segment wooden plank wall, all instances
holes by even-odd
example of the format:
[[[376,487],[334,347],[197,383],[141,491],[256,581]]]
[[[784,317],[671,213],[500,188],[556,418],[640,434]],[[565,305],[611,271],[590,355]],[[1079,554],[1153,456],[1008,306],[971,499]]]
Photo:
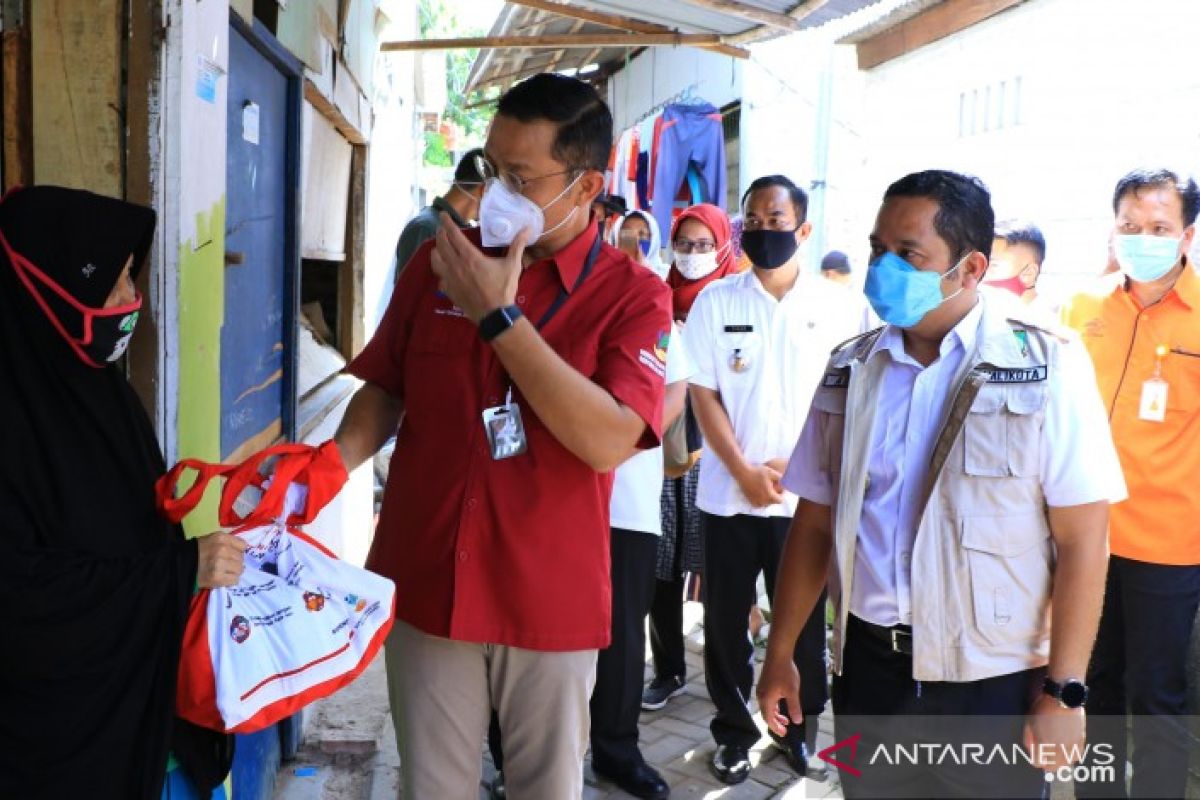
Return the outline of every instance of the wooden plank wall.
[[[77,187],[116,197],[124,196],[124,127],[120,87],[121,73],[123,0],[91,0],[85,4],[74,0],[38,0],[31,4],[31,28],[32,94],[35,99],[32,110],[34,174],[37,182]]]
[[[348,359],[360,353],[366,343],[364,322],[365,310],[364,284],[366,240],[366,208],[369,147],[357,144],[353,149],[350,177],[350,190],[346,236],[346,259],[339,271],[339,324],[338,339],[341,353]]]
[[[342,136],[328,119],[306,102],[302,105],[304,138],[301,239],[301,254],[303,258],[341,261],[345,259],[347,216],[353,146]]]

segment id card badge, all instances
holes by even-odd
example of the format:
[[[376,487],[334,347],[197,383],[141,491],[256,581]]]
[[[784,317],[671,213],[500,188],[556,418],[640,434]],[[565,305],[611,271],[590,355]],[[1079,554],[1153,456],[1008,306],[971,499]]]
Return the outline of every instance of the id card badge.
[[[1164,422],[1169,386],[1162,378],[1150,378],[1143,383],[1139,412],[1139,419],[1154,422]]]
[[[519,406],[511,402],[511,389],[504,405],[485,409],[482,414],[485,431],[493,459],[498,461],[520,455],[527,451],[527,441]]]

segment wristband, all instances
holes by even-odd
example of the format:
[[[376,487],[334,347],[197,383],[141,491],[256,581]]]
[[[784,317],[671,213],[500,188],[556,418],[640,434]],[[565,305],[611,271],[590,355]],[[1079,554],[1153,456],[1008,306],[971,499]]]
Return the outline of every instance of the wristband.
[[[480,319],[478,328],[480,337],[486,342],[490,343],[499,335],[513,327],[518,320],[523,317],[523,313],[517,305],[510,305],[493,310]]]

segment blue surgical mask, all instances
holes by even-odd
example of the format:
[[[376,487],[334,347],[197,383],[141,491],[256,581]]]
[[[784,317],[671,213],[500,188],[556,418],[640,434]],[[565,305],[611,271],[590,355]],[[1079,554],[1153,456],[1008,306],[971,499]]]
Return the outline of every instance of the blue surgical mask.
[[[960,293],[963,288],[944,298],[941,291],[941,281],[959,268],[965,260],[966,256],[944,273],[918,270],[901,257],[891,252],[886,252],[869,264],[864,291],[871,305],[880,318],[886,322],[901,328],[909,328],[917,324],[931,311]]]
[[[1114,252],[1122,272],[1132,281],[1141,283],[1152,282],[1164,276],[1180,260],[1179,247],[1182,239],[1149,235],[1116,235],[1114,242]]]

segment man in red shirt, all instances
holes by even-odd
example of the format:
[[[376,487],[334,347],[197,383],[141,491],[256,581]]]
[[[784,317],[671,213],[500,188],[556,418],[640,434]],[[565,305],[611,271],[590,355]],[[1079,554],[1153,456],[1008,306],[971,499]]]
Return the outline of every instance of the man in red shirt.
[[[348,370],[363,380],[335,439],[350,470],[372,455],[400,427],[369,567],[397,584],[397,622],[386,648],[389,690],[404,774],[405,797],[456,798],[476,795],[481,771],[480,746],[494,705],[505,742],[507,786],[515,797],[580,797],[596,655],[610,641],[609,509],[613,469],[637,450],[659,444],[666,348],[671,323],[669,289],[651,273],[600,240],[589,207],[601,190],[612,137],[612,115],[592,87],[573,79],[542,73],[518,85],[500,99],[480,167],[487,180],[478,231],[462,232],[446,218],[435,240],[419,249],[400,279],[380,329]]]

